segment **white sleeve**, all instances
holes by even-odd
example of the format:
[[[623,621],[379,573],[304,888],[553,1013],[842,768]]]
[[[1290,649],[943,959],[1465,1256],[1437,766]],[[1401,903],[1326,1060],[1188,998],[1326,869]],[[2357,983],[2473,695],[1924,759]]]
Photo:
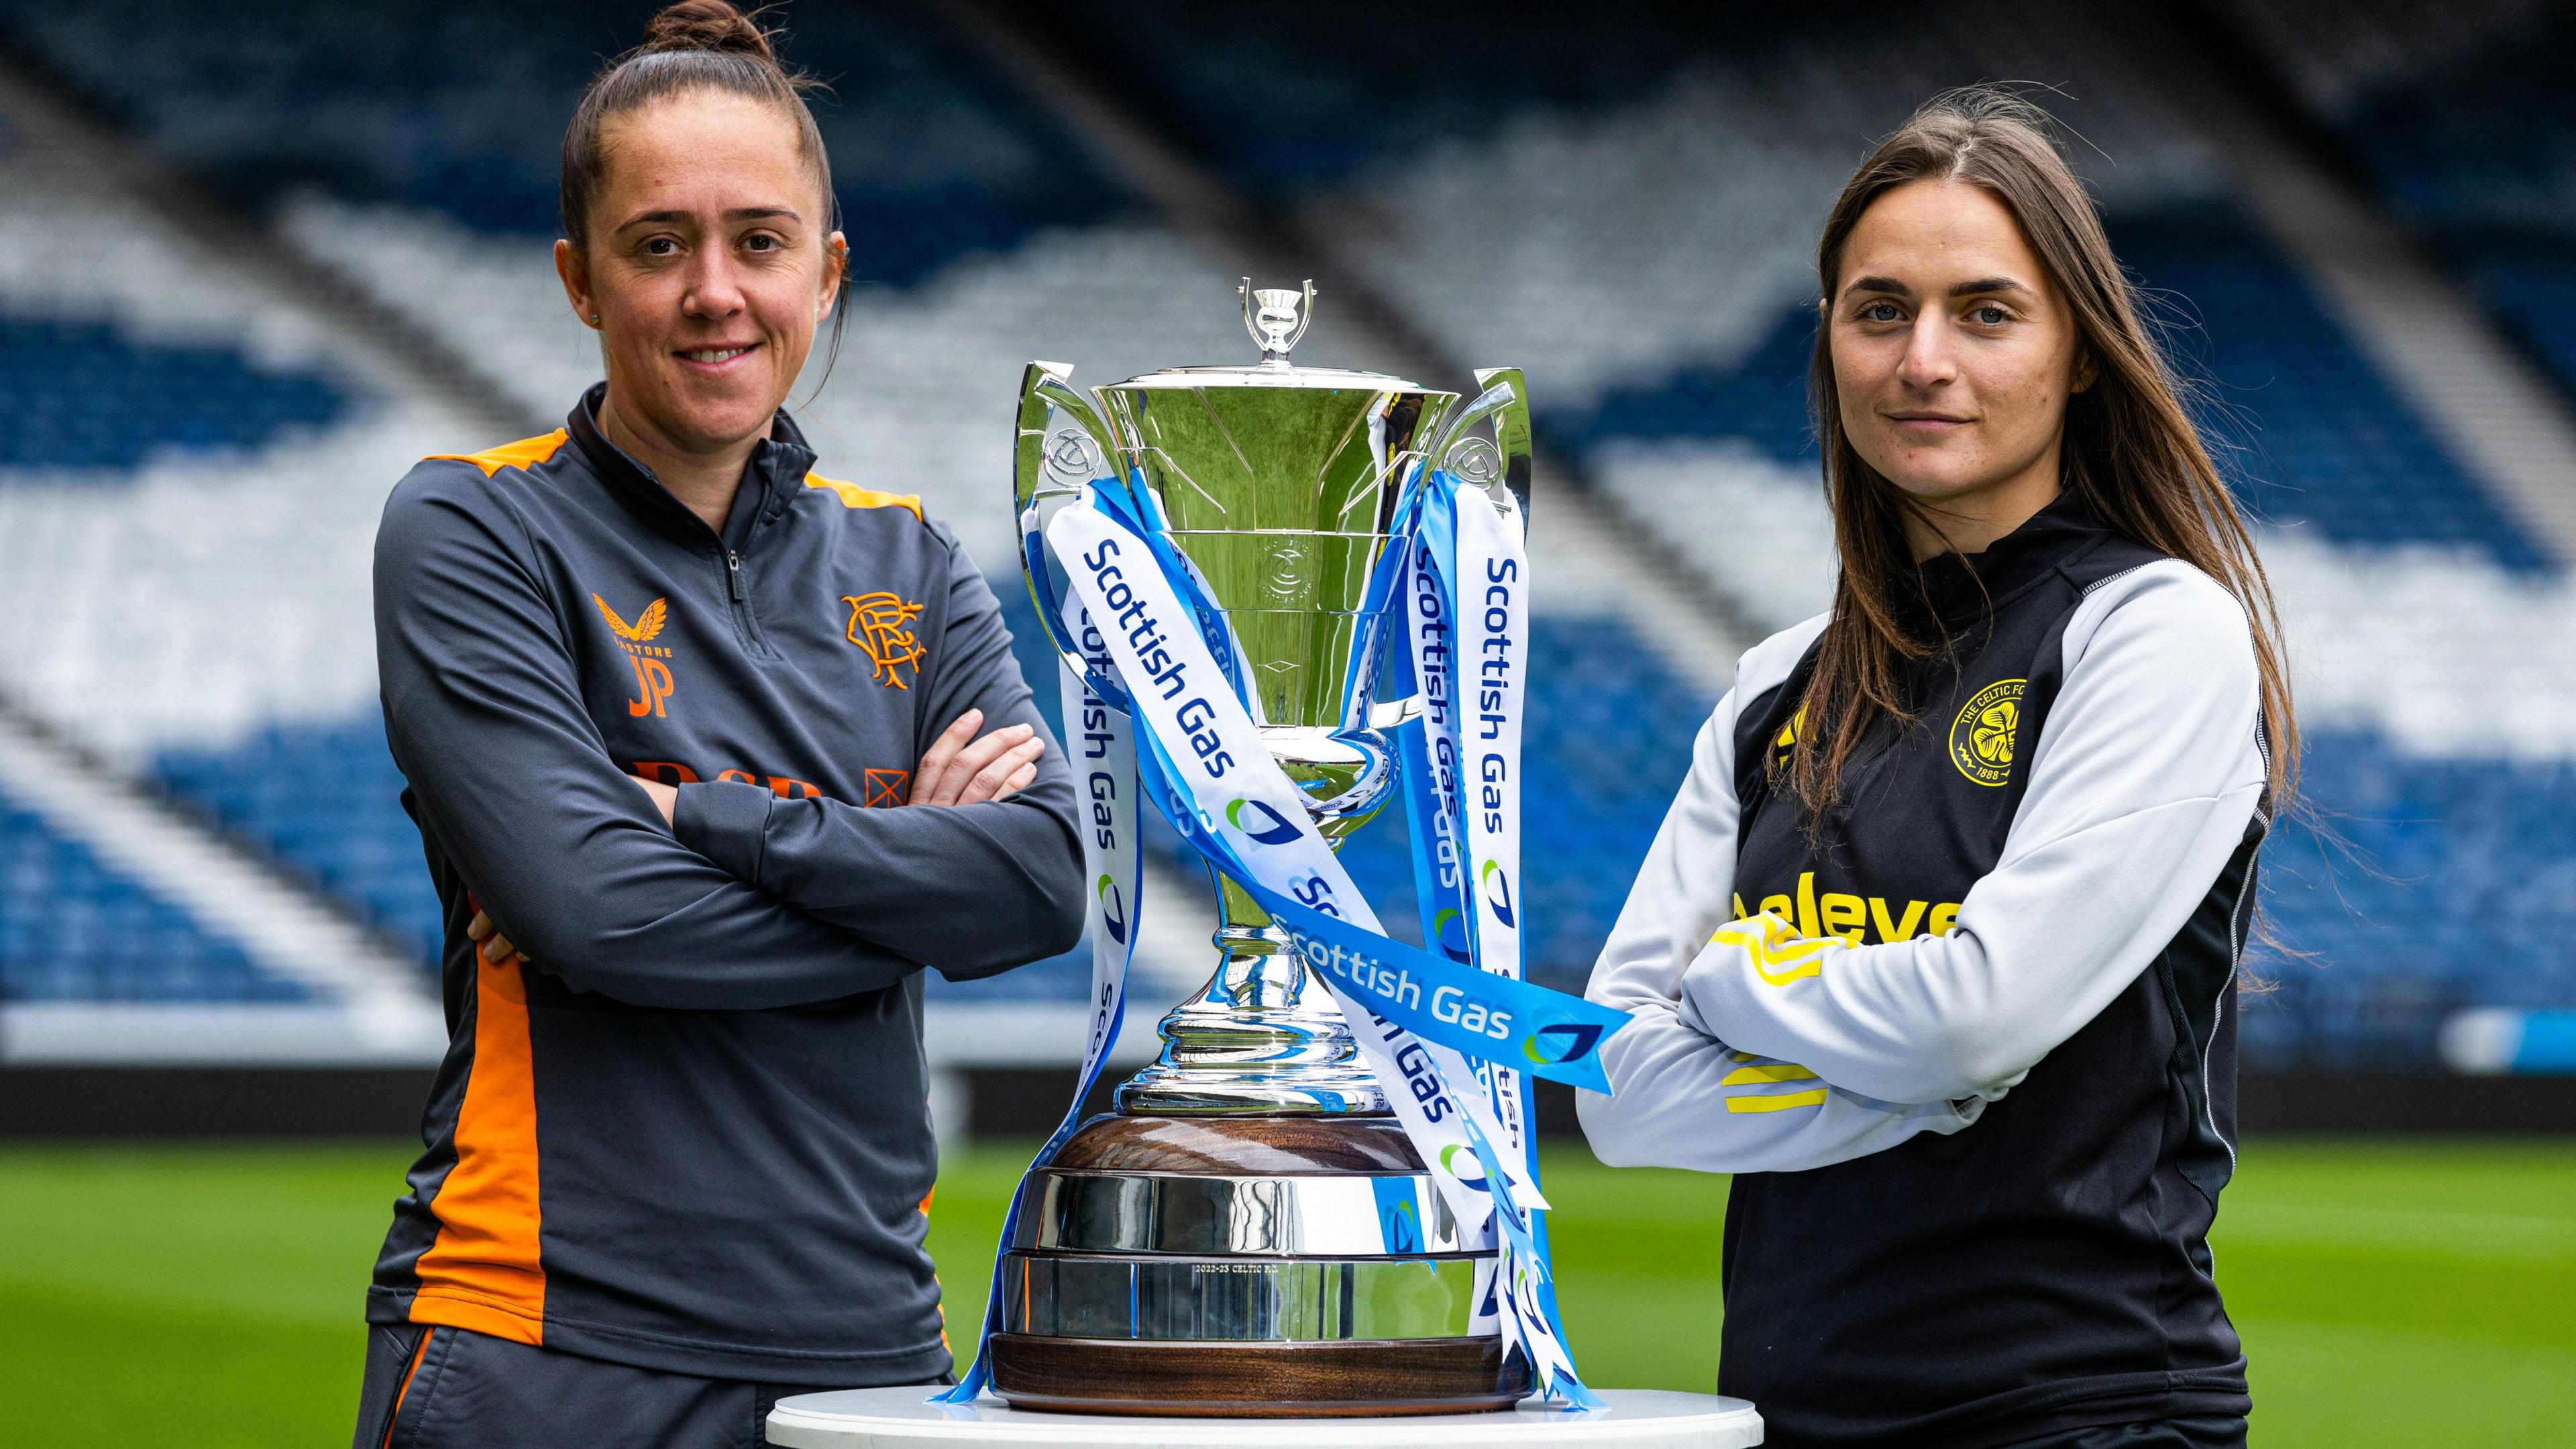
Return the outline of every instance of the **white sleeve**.
[[[2244,839],[2268,777],[2258,731],[2259,686],[2249,624],[2236,599],[2189,565],[2162,560],[2095,587],[2070,618],[2064,637],[2064,685],[2042,728],[2030,781],[1997,866],[1968,892],[1949,934],[1860,947],[1829,941],[1813,971],[1763,973],[1753,952],[1725,941],[1710,945],[1686,971],[1682,989],[1696,1014],[1742,1049],[1801,1061],[1831,1083],[1900,1103],[1997,1097],[2107,1006],[2179,932]]]
[[[1633,1023],[1612,1035],[1601,1050],[1614,1095],[1577,1091],[1579,1117],[1595,1155],[1609,1166],[1669,1166],[1716,1172],[1795,1170],[1823,1166],[1880,1151],[1926,1130],[1950,1132],[1968,1124],[1983,1107],[1892,1105],[1829,1086],[1805,1066],[1734,1049],[1684,1018],[1683,972],[1716,927],[1730,917],[1738,822],[1733,743],[1739,699],[1749,688],[1759,693],[1784,676],[1816,632],[1811,628],[1772,641],[1748,655],[1737,682],[1698,736],[1691,770],[1661,827],[1589,982],[1587,998],[1631,1013]]]

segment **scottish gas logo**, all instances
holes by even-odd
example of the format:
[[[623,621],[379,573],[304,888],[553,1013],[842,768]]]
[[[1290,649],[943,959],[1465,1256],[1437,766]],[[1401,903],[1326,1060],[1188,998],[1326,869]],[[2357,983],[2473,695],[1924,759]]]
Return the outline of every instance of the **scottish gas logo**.
[[[1422,1251],[1423,1236],[1415,1204],[1409,1198],[1394,1203],[1382,1216],[1382,1237],[1388,1251],[1394,1253],[1412,1253]]]
[[[1467,1144],[1453,1143],[1446,1146],[1439,1155],[1442,1168],[1468,1190],[1482,1192],[1490,1190],[1490,1184],[1472,1150]],[[1460,1161],[1462,1157],[1466,1160],[1462,1166]]]
[[[1486,860],[1479,871],[1479,884],[1485,895],[1486,902],[1502,925],[1508,928],[1517,928],[1509,873],[1504,871],[1498,861]]]
[[[1443,907],[1434,914],[1433,932],[1439,947],[1443,953],[1458,963],[1467,964],[1472,963],[1472,954],[1465,930],[1465,916],[1455,908]]]
[[[1265,802],[1246,797],[1236,799],[1226,807],[1226,818],[1235,829],[1257,842],[1274,845],[1285,845],[1297,839],[1298,833],[1294,824]]]
[[[1593,1053],[1604,1033],[1604,1028],[1594,1024],[1562,1022],[1542,1025],[1531,1032],[1522,1044],[1523,1055],[1534,1065],[1559,1065],[1579,1060]]]
[[[1116,944],[1126,944],[1126,923],[1124,919],[1123,898],[1111,875],[1104,873],[1098,879],[1094,890],[1101,908],[1103,924]]]

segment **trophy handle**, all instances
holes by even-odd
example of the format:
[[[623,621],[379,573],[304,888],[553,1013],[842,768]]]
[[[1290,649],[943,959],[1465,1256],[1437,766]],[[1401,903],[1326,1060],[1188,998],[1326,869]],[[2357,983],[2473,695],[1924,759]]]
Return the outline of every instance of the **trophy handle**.
[[[1532,478],[1532,421],[1524,372],[1517,368],[1478,369],[1474,375],[1480,389],[1509,385],[1514,397],[1495,416],[1495,441],[1502,464],[1501,481],[1517,503],[1525,534],[1530,513]]]
[[[1128,701],[1115,680],[1103,678],[1086,667],[1080,648],[1065,626],[1061,600],[1048,562],[1040,507],[1046,500],[1077,498],[1084,483],[1112,484],[1112,453],[1098,408],[1070,384],[1071,365],[1037,360],[1024,370],[1014,449],[1014,506],[1020,529],[1023,573],[1043,629],[1062,659],[1104,699],[1123,709]]]
[[[1449,471],[1462,480],[1490,491],[1498,484],[1507,489],[1520,508],[1525,530],[1531,469],[1531,426],[1524,379],[1519,369],[1484,369],[1475,373],[1483,392],[1447,423],[1426,455],[1428,466]],[[1491,418],[1496,436],[1491,440],[1469,434],[1470,427]]]

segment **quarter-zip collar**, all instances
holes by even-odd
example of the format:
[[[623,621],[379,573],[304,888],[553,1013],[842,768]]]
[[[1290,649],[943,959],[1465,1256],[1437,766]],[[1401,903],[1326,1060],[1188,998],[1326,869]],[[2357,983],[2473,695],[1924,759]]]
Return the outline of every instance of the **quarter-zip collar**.
[[[607,439],[597,424],[597,410],[606,390],[604,382],[594,385],[567,416],[566,430],[604,486],[656,527],[698,543],[714,542],[723,551],[741,550],[760,525],[778,518],[817,458],[786,410],[778,410],[769,435],[754,446],[725,528],[719,537],[648,469]]]
[[[1901,573],[1895,583],[1896,604],[1906,623],[1920,627],[1938,625],[1943,633],[1956,633],[1983,620],[1988,614],[2110,535],[2079,489],[2071,486],[2018,527],[1977,553],[1941,553]]]

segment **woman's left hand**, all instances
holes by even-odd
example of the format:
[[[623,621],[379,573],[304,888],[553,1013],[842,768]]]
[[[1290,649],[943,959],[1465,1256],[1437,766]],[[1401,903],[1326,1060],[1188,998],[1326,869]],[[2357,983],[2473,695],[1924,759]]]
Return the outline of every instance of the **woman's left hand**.
[[[1034,781],[1045,742],[1028,723],[1008,725],[977,738],[974,732],[986,719],[982,710],[969,708],[921,755],[907,803],[913,805],[965,805],[1005,799]]]

